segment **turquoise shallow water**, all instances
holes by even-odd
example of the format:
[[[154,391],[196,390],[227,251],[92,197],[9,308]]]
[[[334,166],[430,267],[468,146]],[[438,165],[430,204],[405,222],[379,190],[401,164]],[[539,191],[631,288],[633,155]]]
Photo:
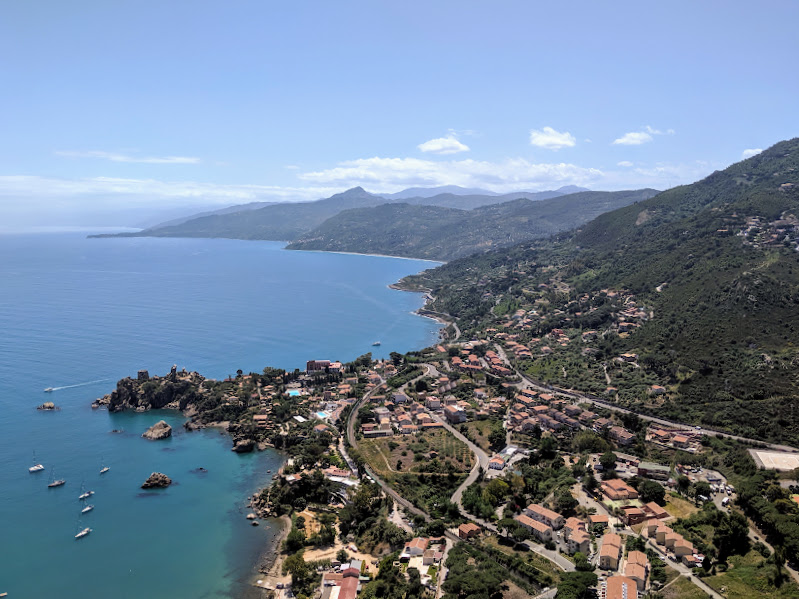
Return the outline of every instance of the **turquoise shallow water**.
[[[86,240],[82,234],[0,235],[0,524],[4,541],[0,546],[0,591],[15,597],[206,597],[245,596],[256,560],[274,532],[268,524],[254,529],[244,520],[246,496],[266,482],[283,458],[273,451],[241,456],[230,452],[230,440],[215,429],[186,434],[179,413],[115,414],[89,408],[91,400],[112,390],[116,380],[147,367],[151,373],[164,373],[174,363],[214,378],[273,365],[292,369],[315,357],[348,360],[368,351],[379,357],[428,345],[436,340],[438,324],[411,314],[421,303],[421,296],[389,290],[386,286],[402,276],[432,266],[427,262],[371,257],[283,251],[280,243],[219,240],[138,239]],[[175,427],[172,440],[147,442],[139,434],[162,417]],[[142,492],[138,486],[154,470],[166,472],[176,483],[164,491]],[[80,487],[84,480],[96,509],[78,521]],[[67,484],[54,490],[46,487],[52,467]],[[50,399],[62,408],[59,412],[38,412],[34,406]],[[33,450],[48,471],[29,475]],[[95,529],[89,537],[76,542],[73,537],[79,525]],[[98,475],[103,460],[112,468],[106,475]]]

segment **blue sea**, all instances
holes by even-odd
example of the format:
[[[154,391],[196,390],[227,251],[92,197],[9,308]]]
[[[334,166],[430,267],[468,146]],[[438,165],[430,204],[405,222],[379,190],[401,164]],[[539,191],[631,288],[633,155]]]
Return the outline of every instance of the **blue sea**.
[[[244,518],[248,496],[266,483],[285,458],[274,450],[241,456],[230,451],[230,439],[217,429],[186,433],[179,413],[114,414],[89,408],[92,400],[114,389],[116,381],[145,367],[152,374],[166,374],[173,363],[213,378],[275,366],[288,369],[303,368],[308,359],[350,360],[370,350],[376,358],[427,346],[436,341],[439,325],[412,312],[423,304],[421,296],[387,288],[402,276],[435,266],[429,262],[367,256],[285,251],[282,243],[209,239],[168,239],[146,238],[92,239],[74,233],[0,235],[0,530],[0,590],[11,598],[146,597],[150,598],[259,597],[251,585],[258,562],[276,531],[272,522],[253,528]],[[161,418],[173,425],[172,439],[150,443],[139,435]],[[175,483],[166,490],[144,492],[139,487],[153,470],[167,473]],[[93,491],[93,511],[79,518],[81,486]],[[68,482],[55,490],[46,487],[53,471]],[[35,407],[48,399],[61,407],[57,412],[36,411]],[[29,475],[34,453],[47,470]],[[76,542],[74,534],[87,525],[94,531]],[[99,475],[102,464],[110,467],[109,473]]]

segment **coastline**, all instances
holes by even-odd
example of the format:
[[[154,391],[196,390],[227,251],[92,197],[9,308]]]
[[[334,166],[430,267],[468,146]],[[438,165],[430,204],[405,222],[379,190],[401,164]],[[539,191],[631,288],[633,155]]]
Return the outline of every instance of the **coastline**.
[[[287,249],[287,246],[282,249],[288,251],[292,251],[312,253],[334,254],[363,256],[385,258],[392,258],[396,259],[429,262],[440,266],[445,264],[448,262],[442,260],[428,259],[415,257],[369,253],[326,250],[296,249]],[[292,242],[286,242],[287,245]]]
[[[286,585],[291,582],[291,576],[282,574],[282,564],[288,556],[281,553],[280,549],[291,528],[291,519],[285,515],[278,518],[270,519],[280,529],[270,542],[265,546],[258,559],[256,569],[250,577],[250,586],[264,590],[275,590],[278,584]]]

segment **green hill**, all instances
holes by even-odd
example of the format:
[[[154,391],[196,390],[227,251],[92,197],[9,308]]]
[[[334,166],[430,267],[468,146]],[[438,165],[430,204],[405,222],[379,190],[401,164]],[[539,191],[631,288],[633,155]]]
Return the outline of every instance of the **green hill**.
[[[368,193],[359,186],[322,200],[300,203],[280,203],[253,210],[244,209],[230,213],[217,213],[187,220],[176,225],[168,226],[159,225],[139,232],[110,235],[97,235],[92,237],[211,237],[256,240],[291,240],[314,228],[341,211],[353,208],[378,205],[385,202],[384,198]]]
[[[544,200],[533,201],[523,198],[498,204],[480,206],[470,211],[432,205],[390,204],[341,212],[288,246],[288,249],[339,251],[383,254],[442,260],[450,260],[477,252],[510,245],[529,239],[544,237],[575,227],[606,211],[652,197],[657,191],[645,190],[613,192],[582,192]]]
[[[650,199],[603,214],[580,229],[550,241],[536,241],[456,261],[404,281],[407,287],[429,287],[437,297],[434,308],[458,316],[462,327],[484,335],[486,329],[509,330],[531,349],[532,357],[518,364],[535,377],[604,396],[641,410],[768,440],[799,442],[799,410],[794,409],[799,392],[799,217],[799,139],[792,139],[693,184],[666,191]],[[581,332],[597,330],[597,341],[583,342]],[[639,355],[632,366],[618,359],[622,353]],[[553,342],[553,328],[563,330],[564,336]],[[665,392],[652,393],[652,385],[664,386]],[[542,343],[553,349],[551,355],[542,352]]]

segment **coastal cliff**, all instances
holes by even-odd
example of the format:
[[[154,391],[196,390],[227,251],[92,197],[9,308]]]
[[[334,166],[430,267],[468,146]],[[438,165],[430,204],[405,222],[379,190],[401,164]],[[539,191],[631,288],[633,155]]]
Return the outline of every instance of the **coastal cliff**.
[[[190,405],[198,403],[202,398],[202,388],[205,377],[195,372],[188,373],[184,370],[178,373],[174,365],[169,375],[162,377],[155,376],[151,378],[142,371],[136,379],[129,377],[119,380],[116,389],[111,393],[95,401],[94,406],[107,406],[109,411],[114,412],[133,410],[141,412],[153,409],[171,408],[185,411]]]

